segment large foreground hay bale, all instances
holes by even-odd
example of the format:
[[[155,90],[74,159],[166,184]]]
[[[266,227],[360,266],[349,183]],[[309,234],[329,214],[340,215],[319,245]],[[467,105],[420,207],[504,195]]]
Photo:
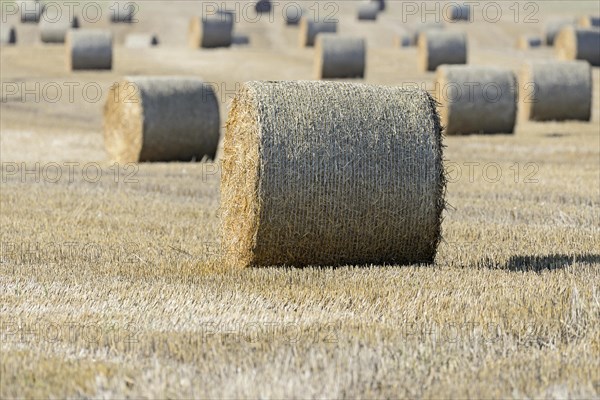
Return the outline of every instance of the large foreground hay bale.
[[[220,116],[217,99],[211,86],[196,78],[176,77],[134,77],[125,79],[110,89],[104,109],[104,138],[106,150],[113,160],[121,163],[144,161],[180,161],[201,160],[206,156],[214,159],[219,139]]]
[[[517,89],[516,78],[513,72],[508,69],[492,67],[478,67],[459,65],[442,65],[437,69],[436,80],[436,88],[439,92],[440,112],[442,125],[448,135],[478,133],[513,133],[517,114]]]
[[[188,35],[188,42],[190,47],[195,48],[205,48],[228,47],[232,45],[233,29],[233,19],[231,15],[224,13],[217,13],[216,15],[199,17],[193,17],[190,23]]]
[[[310,47],[314,46],[317,34],[322,33],[333,33],[337,32],[337,23],[333,21],[315,21],[308,17],[302,17],[300,22],[299,39],[301,47]]]
[[[519,86],[522,115],[525,119],[537,121],[560,120],[580,120],[589,121],[591,117],[592,95],[592,71],[589,63],[582,61],[547,61],[530,63],[525,65],[521,74]]]
[[[587,61],[594,66],[600,66],[600,30],[592,28],[576,28],[569,26],[562,29],[555,39],[555,47],[558,57],[565,60],[583,60]]]
[[[50,16],[45,11],[39,23],[40,38],[43,43],[64,43],[65,41],[66,35],[69,29],[75,29],[79,27],[78,17],[74,16],[71,20],[68,13],[66,12],[56,15]]]
[[[518,38],[516,46],[519,49],[525,50],[533,48],[538,48],[542,46],[543,42],[541,37],[529,35],[523,35]]]
[[[347,83],[312,81],[293,82],[249,82],[242,85],[231,105],[224,142],[221,185],[222,239],[226,262],[238,266],[293,265],[329,265],[433,262],[440,235],[440,219],[444,204],[444,179],[440,125],[433,98],[425,91]]]
[[[134,14],[136,10],[135,6],[133,2],[111,2],[109,8],[108,12],[110,15],[110,21],[113,23],[133,23]]]
[[[82,70],[91,69],[96,70],[112,68],[112,36],[111,32],[107,30],[89,29],[68,30],[65,41],[65,45],[67,54],[67,66],[68,70]]]
[[[16,44],[17,37],[16,36],[16,30],[13,26],[9,26],[3,23],[0,27],[0,45]]]
[[[470,21],[470,6],[466,4],[460,4],[456,3],[449,6],[449,13],[448,18],[452,21]]]
[[[38,23],[41,17],[44,10],[44,4],[36,0],[37,1],[20,1],[16,3],[19,5],[20,13],[20,19],[22,23]]]
[[[147,33],[132,33],[126,36],[124,45],[128,48],[147,48],[157,46],[159,42],[157,34]]]
[[[285,6],[284,11],[284,18],[286,25],[299,25],[302,16],[305,12],[299,4],[292,2]]]
[[[366,60],[366,46],[364,38],[344,37],[335,34],[323,33],[317,36],[315,48],[315,73],[316,79],[337,78],[347,78],[364,77]]]
[[[467,39],[465,34],[460,32],[428,30],[420,35],[418,41],[419,61],[421,69],[425,71],[433,71],[439,66],[443,64],[467,64]]]
[[[575,20],[572,18],[556,18],[547,22],[545,28],[544,36],[546,41],[546,45],[550,46],[554,45],[555,38],[558,34],[564,27],[571,26],[575,26]]]
[[[359,5],[357,11],[358,15],[357,16],[358,20],[376,20],[378,14],[380,10],[378,3],[369,1],[370,2],[364,2]]]
[[[600,27],[600,17],[598,16],[583,16],[578,19],[579,26],[586,28],[595,27]]]

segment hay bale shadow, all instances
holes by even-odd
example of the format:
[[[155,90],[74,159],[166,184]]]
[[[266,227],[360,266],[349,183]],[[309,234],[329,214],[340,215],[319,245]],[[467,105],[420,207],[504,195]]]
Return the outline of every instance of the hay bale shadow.
[[[502,268],[510,271],[521,272],[539,272],[545,269],[552,270],[565,268],[576,263],[593,264],[600,264],[600,254],[578,254],[574,255],[558,254],[550,254],[552,255],[536,256],[512,256]]]
[[[232,38],[232,44],[239,45],[246,45],[250,44],[250,39],[248,35],[235,34]]]

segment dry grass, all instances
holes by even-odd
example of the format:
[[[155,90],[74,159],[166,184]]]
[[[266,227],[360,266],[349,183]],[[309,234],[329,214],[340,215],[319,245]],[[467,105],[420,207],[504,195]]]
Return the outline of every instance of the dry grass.
[[[107,164],[102,182],[87,183],[76,168],[74,182],[36,183],[2,175],[0,195],[0,242],[42,246],[37,258],[3,248],[0,266],[0,397],[227,397],[477,397],[598,398],[600,394],[600,275],[599,108],[599,70],[595,67],[593,122],[540,123],[518,122],[515,135],[449,137],[445,139],[449,181],[442,242],[433,266],[374,266],[370,268],[229,270],[219,265],[219,175],[212,164],[143,164],[134,176],[138,183],[117,183]],[[251,38],[252,48],[235,48],[195,54],[185,49],[186,22],[196,4],[184,2],[181,16],[172,15],[174,7],[161,7],[163,14],[151,23],[142,18],[138,30],[156,30],[166,45],[149,53],[125,50],[117,45],[125,32],[117,33],[113,71],[69,74],[64,70],[64,49],[28,43],[31,26],[19,27],[19,46],[1,48],[2,81],[99,83],[105,89],[123,76],[134,74],[196,74],[208,81],[223,82],[230,91],[237,81],[256,79],[310,79],[313,51],[296,48],[297,32],[281,23],[247,24],[239,28]],[[18,101],[13,99],[1,104],[1,161],[76,161],[105,160],[102,142],[102,99],[94,103]],[[384,13],[372,29],[357,32],[370,39],[366,81],[373,84],[430,83],[434,75],[417,72],[416,49],[388,49],[393,33],[379,37],[379,29],[394,27],[396,22]],[[518,36],[538,26],[493,25],[475,22],[469,62],[519,69],[524,52],[512,49]],[[592,1],[569,5],[572,14],[593,14]],[[540,49],[526,55],[532,59],[553,59],[552,50]],[[542,16],[561,13],[559,2],[548,2]],[[486,163],[496,163],[503,173],[496,183],[493,167],[483,176]],[[81,249],[91,242],[101,251],[93,257]],[[341,11],[354,21],[355,5],[351,4]],[[477,162],[471,182],[465,163]],[[390,11],[399,10],[394,2],[386,2]],[[143,1],[142,13],[155,3]],[[15,337],[15,323],[25,327]]]

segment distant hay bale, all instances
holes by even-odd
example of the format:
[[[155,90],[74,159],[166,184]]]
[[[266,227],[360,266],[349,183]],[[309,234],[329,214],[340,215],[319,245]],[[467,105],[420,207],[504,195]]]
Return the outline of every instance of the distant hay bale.
[[[149,33],[132,33],[126,36],[124,45],[128,48],[147,48],[157,46],[159,42],[157,35]]]
[[[84,70],[89,69],[93,70],[112,69],[112,35],[109,30],[87,29],[78,29],[76,30],[69,30],[66,35],[65,44],[67,55],[67,66],[68,70]]]
[[[315,21],[311,19],[306,17],[302,17],[300,22],[299,39],[301,47],[310,47],[314,46],[317,34],[322,33],[337,33],[337,23],[333,21]]]
[[[421,34],[422,33],[430,31],[440,31],[445,30],[445,28],[444,24],[438,23],[426,23],[422,24],[418,24],[414,30],[413,39],[412,41],[413,45],[417,44],[418,40],[418,39]]]
[[[178,77],[129,77],[111,87],[104,108],[104,137],[105,147],[112,160],[123,163],[143,161],[180,161],[201,160],[205,157],[214,158],[219,140],[220,119],[217,98],[211,86],[196,78]]]
[[[78,19],[75,15],[71,21],[69,14],[65,12],[55,17],[49,16],[45,13],[43,15],[39,23],[40,38],[43,43],[64,43],[67,32],[71,29],[75,29],[79,27]]]
[[[411,35],[404,33],[401,33],[394,35],[393,42],[393,46],[396,47],[408,47],[413,46],[412,35]]]
[[[591,117],[592,97],[592,70],[588,62],[582,61],[549,61],[529,63],[524,66],[520,79],[520,106],[524,119],[536,121],[563,120],[578,120],[589,121]]]
[[[315,73],[316,79],[339,78],[364,78],[366,59],[366,47],[364,38],[344,37],[328,33],[324,33],[317,36],[315,48]]]
[[[542,46],[542,38],[537,36],[523,35],[519,37],[517,41],[517,45],[516,45],[518,49],[526,50],[532,48],[537,48]]]
[[[19,1],[18,3],[20,10],[20,19],[22,23],[38,23],[45,8],[44,4],[38,1]]]
[[[369,0],[372,2],[376,3],[378,5],[379,9],[379,11],[384,11],[386,8],[385,0]]]
[[[499,133],[513,133],[517,114],[517,86],[515,74],[509,69],[490,67],[477,67],[462,65],[442,65],[437,69],[436,80],[436,89],[440,91],[438,97],[441,122],[447,135],[478,133],[488,134]]]
[[[443,64],[467,64],[467,39],[465,34],[460,32],[443,31],[429,30],[421,34],[418,39],[419,61],[422,70],[427,71],[433,71],[439,66]]]
[[[258,13],[270,13],[272,8],[272,6],[270,0],[260,0],[255,3],[255,12]]]
[[[3,23],[0,27],[0,43],[1,45],[5,45],[16,44],[17,38],[16,34],[16,30],[13,26],[9,26]]]
[[[562,28],[569,26],[574,26],[575,22],[574,18],[560,18],[558,19],[553,19],[547,22],[545,27],[544,38],[545,36],[546,45],[550,46],[554,45],[555,38]]]
[[[456,3],[449,6],[449,11],[450,11],[448,16],[451,21],[470,21],[470,6],[466,4],[460,4]]]
[[[583,16],[579,18],[578,22],[580,27],[588,28],[595,27],[600,27],[600,16]]]
[[[135,6],[133,2],[129,2],[125,3],[121,2],[111,2],[109,8],[108,12],[110,15],[110,21],[113,23],[132,23],[135,11]]]
[[[364,2],[359,5],[357,10],[358,14],[357,16],[358,20],[376,20],[379,12],[380,11],[378,3],[369,1],[370,2]]]
[[[296,3],[292,2],[285,6],[284,11],[284,17],[286,25],[299,25],[302,15],[306,12]]]
[[[205,48],[228,47],[232,45],[233,29],[233,19],[230,15],[223,13],[219,13],[215,15],[200,17],[193,17],[190,23],[188,37],[188,42],[191,48]]]
[[[316,81],[248,82],[242,85],[231,105],[224,139],[221,183],[222,239],[225,262],[233,266],[383,264],[429,263],[433,261],[440,238],[440,217],[445,204],[443,197],[445,187],[440,126],[434,101],[426,91],[348,83]]]
[[[600,30],[592,28],[576,28],[568,26],[561,30],[555,39],[555,47],[558,57],[565,60],[583,60],[587,61],[594,66],[600,66]]]

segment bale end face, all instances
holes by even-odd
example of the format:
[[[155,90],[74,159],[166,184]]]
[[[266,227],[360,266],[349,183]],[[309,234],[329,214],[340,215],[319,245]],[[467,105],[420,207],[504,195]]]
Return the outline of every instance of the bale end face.
[[[600,66],[600,30],[593,28],[576,28],[571,26],[567,26],[562,29],[555,38],[555,46],[557,57],[563,60],[583,60],[588,62],[594,66]]]
[[[104,140],[105,148],[111,160],[117,162],[125,164],[139,161],[142,147],[143,133],[143,113],[142,102],[139,91],[136,85],[128,80],[124,80],[111,86],[104,108]]]

